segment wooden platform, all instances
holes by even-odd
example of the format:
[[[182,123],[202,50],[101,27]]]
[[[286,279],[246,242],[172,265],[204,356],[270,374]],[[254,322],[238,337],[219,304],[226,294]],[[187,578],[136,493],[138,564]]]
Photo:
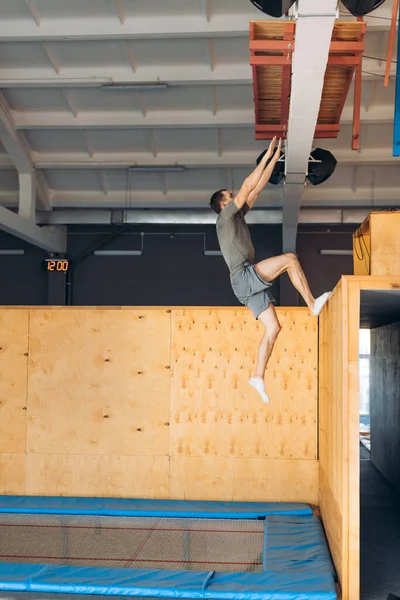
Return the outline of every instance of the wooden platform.
[[[400,212],[376,212],[370,213],[353,235],[353,251],[354,275],[398,275],[400,279]]]
[[[252,67],[255,105],[255,139],[271,139],[274,135],[285,138],[287,133],[290,102],[292,56],[295,49],[295,21],[252,21],[250,25],[250,63]],[[366,27],[365,22],[343,22],[337,21],[334,27],[320,110],[315,134],[315,138],[336,138],[340,128],[340,119],[355,70],[361,65]]]
[[[374,320],[377,313],[387,314],[389,323],[396,320],[400,312],[394,313],[393,302],[399,308],[400,278],[395,276],[346,276],[341,279],[328,303],[324,308],[319,321],[319,413],[318,421],[319,443],[319,506],[330,548],[341,584],[343,600],[360,600],[360,527],[359,522],[360,500],[359,450],[359,322],[369,323]],[[369,300],[371,294],[375,295],[373,305]]]

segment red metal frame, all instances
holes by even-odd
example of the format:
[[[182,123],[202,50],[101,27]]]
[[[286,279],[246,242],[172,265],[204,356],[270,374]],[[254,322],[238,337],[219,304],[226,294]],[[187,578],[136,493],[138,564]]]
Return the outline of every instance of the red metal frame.
[[[393,0],[392,15],[390,34],[389,41],[388,51],[386,65],[384,83],[385,88],[389,85],[390,71],[391,64],[396,33],[397,15],[398,10],[399,6],[399,0]]]
[[[360,62],[355,71],[354,96],[353,122],[352,143],[352,150],[359,150],[360,127],[361,105],[362,78],[362,63]]]
[[[250,22],[250,63],[253,73],[253,80],[255,111],[255,139],[270,139],[275,135],[286,139],[288,125],[291,82],[291,69],[293,53],[295,49],[295,23],[291,21],[286,23],[283,36],[276,40],[272,39],[256,39],[256,22]],[[343,90],[343,97],[332,123],[326,124],[318,124],[315,133],[315,138],[336,138],[340,130],[340,119],[354,73],[355,74],[354,116],[352,146],[354,150],[359,148],[361,98],[361,64],[364,47],[364,37],[367,25],[363,22],[358,41],[332,41],[327,65],[345,68],[348,72],[347,82]],[[282,89],[281,93],[282,103],[280,123],[272,122],[270,124],[259,121],[259,104],[258,67],[268,68],[273,66],[282,68]]]

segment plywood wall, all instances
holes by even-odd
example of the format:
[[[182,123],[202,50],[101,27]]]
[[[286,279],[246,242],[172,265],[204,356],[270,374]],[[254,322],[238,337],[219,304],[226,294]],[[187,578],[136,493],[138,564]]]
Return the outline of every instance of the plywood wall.
[[[343,600],[359,600],[359,438],[358,434],[359,408],[358,359],[360,289],[359,281],[344,277],[320,317],[319,368],[319,505],[330,548],[341,583]]]
[[[391,484],[400,491],[400,437],[399,433],[400,429],[400,323],[395,323],[371,330],[371,354],[370,367],[371,371],[370,386],[370,394],[371,430],[372,434],[371,459],[374,464]]]
[[[248,384],[262,331],[246,309],[63,309],[0,309],[0,493],[17,494],[292,501],[317,502],[318,486],[317,441],[317,321],[304,309],[278,310],[283,328],[268,371],[267,384],[272,401],[267,407]]]

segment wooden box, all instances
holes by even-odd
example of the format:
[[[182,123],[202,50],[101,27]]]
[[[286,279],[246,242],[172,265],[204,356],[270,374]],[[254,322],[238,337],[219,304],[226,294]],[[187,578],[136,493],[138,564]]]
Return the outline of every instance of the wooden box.
[[[400,275],[400,212],[374,212],[368,216],[353,235],[353,243],[354,275]]]

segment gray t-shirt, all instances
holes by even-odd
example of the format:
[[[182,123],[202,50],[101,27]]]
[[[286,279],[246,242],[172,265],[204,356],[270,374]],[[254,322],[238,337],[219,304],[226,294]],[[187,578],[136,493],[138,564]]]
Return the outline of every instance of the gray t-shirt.
[[[223,256],[232,277],[242,268],[244,263],[247,262],[254,264],[255,260],[255,251],[251,239],[250,233],[244,217],[251,208],[246,204],[239,210],[233,199],[219,214],[216,222],[217,234],[220,247]]]

